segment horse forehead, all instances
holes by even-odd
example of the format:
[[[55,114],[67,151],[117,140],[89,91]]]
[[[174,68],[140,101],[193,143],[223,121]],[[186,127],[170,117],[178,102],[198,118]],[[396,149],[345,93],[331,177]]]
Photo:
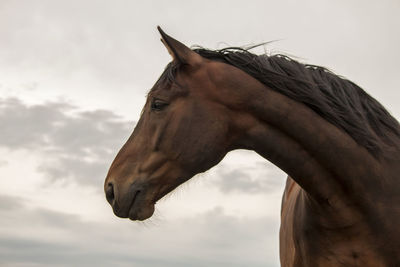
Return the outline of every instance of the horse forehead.
[[[229,79],[229,74],[234,67],[227,64],[216,61],[208,60],[205,63],[198,67],[194,70],[190,71],[181,77],[189,84],[192,85],[205,87],[209,86],[214,87],[211,85],[218,85],[225,82]]]

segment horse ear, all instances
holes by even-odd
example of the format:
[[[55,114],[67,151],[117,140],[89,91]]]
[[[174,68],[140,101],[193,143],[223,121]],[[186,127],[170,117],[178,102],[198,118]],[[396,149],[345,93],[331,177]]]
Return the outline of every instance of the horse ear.
[[[160,26],[157,27],[157,28],[161,35],[161,40],[164,45],[167,49],[169,53],[173,58],[174,61],[177,61],[184,64],[191,65],[193,66],[198,64],[202,61],[202,57],[198,54],[180,42],[176,40],[168,35],[162,30]]]

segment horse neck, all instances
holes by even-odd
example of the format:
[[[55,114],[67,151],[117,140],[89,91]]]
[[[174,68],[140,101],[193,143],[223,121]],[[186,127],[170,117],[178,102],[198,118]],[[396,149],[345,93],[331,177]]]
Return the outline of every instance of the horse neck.
[[[308,107],[272,90],[251,77],[247,77],[246,81],[238,84],[239,88],[235,88],[234,92],[241,92],[241,96],[243,108],[252,118],[253,123],[246,126],[244,137],[240,141],[239,147],[253,150],[279,167],[296,180],[300,186],[312,195],[325,198],[337,186],[352,186],[349,182],[349,177],[361,177],[378,172],[379,165],[376,159],[370,155],[366,149],[360,146],[347,134],[325,120]]]

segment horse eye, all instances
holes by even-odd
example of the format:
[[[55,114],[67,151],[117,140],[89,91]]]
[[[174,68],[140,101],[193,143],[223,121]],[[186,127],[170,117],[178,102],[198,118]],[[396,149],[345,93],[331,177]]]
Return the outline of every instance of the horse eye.
[[[156,99],[154,100],[153,100],[151,105],[151,109],[155,111],[159,111],[166,107],[169,104],[167,103],[157,99]]]

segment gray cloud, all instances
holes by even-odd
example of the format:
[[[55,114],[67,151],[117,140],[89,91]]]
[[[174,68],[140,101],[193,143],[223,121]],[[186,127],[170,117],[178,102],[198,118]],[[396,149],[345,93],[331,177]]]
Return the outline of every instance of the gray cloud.
[[[23,207],[24,203],[23,199],[18,197],[5,195],[0,195],[0,211],[12,210],[17,209]]]
[[[181,220],[165,221],[144,225],[127,221],[115,223],[84,221],[77,216],[47,209],[29,209],[16,198],[0,195],[0,200],[8,199],[10,203],[19,203],[18,208],[0,209],[0,215],[2,219],[0,226],[0,265],[13,266],[118,266],[181,267],[220,266],[277,266],[277,236],[272,235],[277,229],[279,220],[266,217],[256,218],[239,218],[225,214],[222,208],[217,207],[205,213]]]
[[[113,157],[126,139],[133,127],[134,123],[128,123],[110,111],[101,110],[89,111],[79,111],[75,106],[62,102],[54,102],[30,106],[15,98],[10,99],[0,99],[0,124],[2,128],[0,135],[0,146],[12,149],[23,149],[42,154],[42,162],[38,169],[48,176],[50,180],[64,179],[66,181],[73,179],[82,184],[98,186],[103,180]]]
[[[267,217],[257,218],[242,218],[226,215],[223,209],[218,207],[205,213],[189,218],[153,224],[148,222],[146,229],[140,224],[118,220],[118,224],[99,222],[83,221],[79,216],[42,208],[28,208],[25,198],[0,195],[0,265],[15,266],[138,266],[161,267],[194,266],[277,266],[277,251],[278,243],[276,233],[278,226],[278,220]],[[62,102],[55,102],[31,106],[15,99],[0,99],[0,124],[7,130],[0,132],[0,146],[13,150],[25,150],[41,153],[39,170],[54,180],[77,181],[81,184],[93,185],[102,182],[107,169],[114,155],[128,135],[133,125],[122,120],[112,112],[101,110],[88,112],[79,110],[72,105]],[[247,192],[265,189],[265,184],[256,189],[242,179],[236,178],[234,188],[225,189],[226,192],[232,192],[240,188]],[[226,187],[229,173],[221,170],[221,188]],[[269,165],[260,164],[259,168],[268,170]]]
[[[22,149],[39,152],[43,155],[38,170],[46,175],[50,181],[61,180],[67,182],[72,180],[84,185],[93,185],[100,189],[109,166],[116,153],[132,130],[134,123],[128,123],[110,111],[103,110],[89,111],[80,111],[73,105],[63,102],[52,102],[44,104],[30,106],[15,98],[0,99],[0,123],[5,131],[0,131],[0,146],[12,149]],[[218,188],[222,193],[232,193],[239,192],[252,194],[257,193],[268,193],[282,187],[282,173],[276,171],[272,164],[266,161],[255,163],[253,167],[248,167],[244,169],[232,169],[223,165],[218,166],[215,179],[212,179],[212,184]]]
[[[282,189],[283,182],[285,181],[286,175],[265,159],[265,162],[256,162],[253,167],[240,168],[233,168],[225,166],[219,166],[217,170],[218,176],[210,182],[217,187],[222,193],[235,193],[262,194],[270,193]]]
[[[277,266],[277,239],[274,235],[278,226],[277,219],[267,218],[247,219],[226,215],[220,207],[203,214],[181,220],[146,223],[146,227],[140,224],[117,220],[119,224],[83,221],[79,216],[42,208],[28,208],[26,199],[19,197],[0,195],[0,265],[13,266],[139,266],[159,267],[191,266],[195,267],[208,266]],[[61,102],[56,102],[30,106],[17,99],[0,99],[0,123],[6,131],[0,132],[0,146],[13,150],[25,150],[41,153],[39,170],[53,180],[77,181],[81,184],[93,185],[102,182],[107,169],[114,155],[128,135],[133,125],[122,120],[112,112],[104,111],[80,111],[72,105]]]

